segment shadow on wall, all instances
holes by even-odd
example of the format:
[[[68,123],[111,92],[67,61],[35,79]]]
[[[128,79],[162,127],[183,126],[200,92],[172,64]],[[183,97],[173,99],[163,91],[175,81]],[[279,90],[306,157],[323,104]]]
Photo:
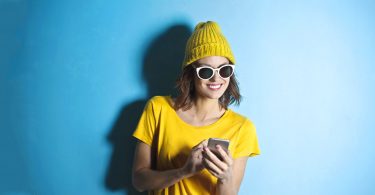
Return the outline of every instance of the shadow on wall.
[[[122,107],[121,111],[114,124],[107,138],[113,147],[112,154],[108,167],[105,183],[106,188],[112,191],[124,190],[128,194],[148,194],[137,192],[132,185],[131,178],[131,172],[135,147],[136,139],[131,136],[136,127],[141,114],[148,99],[156,95],[176,95],[174,88],[175,82],[180,72],[181,65],[184,55],[184,51],[187,40],[191,33],[191,29],[185,24],[178,24],[172,26],[153,40],[145,51],[143,62],[143,78],[147,84],[147,99],[140,99]]]
[[[25,107],[21,104],[25,97],[19,94],[24,94],[24,83],[19,80],[23,78],[27,71],[27,66],[21,63],[24,50],[24,44],[27,24],[28,2],[23,0],[17,1],[8,1],[0,0],[0,141],[1,145],[0,150],[1,159],[0,166],[0,194],[9,194],[19,192],[29,192],[32,188],[32,180],[29,167],[28,160],[27,136],[26,131],[27,125],[23,122],[26,120]]]

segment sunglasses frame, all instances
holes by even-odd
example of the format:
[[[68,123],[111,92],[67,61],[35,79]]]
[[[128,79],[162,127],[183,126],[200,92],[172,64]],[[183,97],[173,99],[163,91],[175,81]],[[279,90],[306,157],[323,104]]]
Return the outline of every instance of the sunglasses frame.
[[[199,67],[193,67],[196,69],[196,73],[199,79],[204,80],[208,80],[212,78],[215,74],[215,71],[219,76],[219,77],[223,79],[227,79],[231,77],[234,73],[235,67],[235,65],[230,64],[226,64],[218,68],[213,68],[210,66],[206,65],[202,65]],[[212,70],[213,72],[213,74],[209,77],[210,78],[204,79],[199,76],[199,71],[204,68],[208,68]],[[232,69],[233,70],[230,76],[226,77],[225,78],[220,75],[220,70],[224,67],[228,67],[226,66],[230,66]]]

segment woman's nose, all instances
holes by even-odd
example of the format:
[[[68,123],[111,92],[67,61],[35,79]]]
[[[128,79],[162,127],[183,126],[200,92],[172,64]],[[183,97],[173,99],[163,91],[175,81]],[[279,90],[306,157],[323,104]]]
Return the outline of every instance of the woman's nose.
[[[212,82],[219,80],[220,80],[220,78],[219,74],[217,70],[214,71],[214,76],[211,78],[210,79],[211,83]]]

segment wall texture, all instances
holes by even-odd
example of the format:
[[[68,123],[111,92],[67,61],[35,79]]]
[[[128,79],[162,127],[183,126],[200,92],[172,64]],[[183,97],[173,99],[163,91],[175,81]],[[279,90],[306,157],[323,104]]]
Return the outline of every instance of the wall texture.
[[[347,0],[289,1],[223,1],[112,1],[96,0],[88,1],[52,1],[0,0],[0,194],[136,194],[130,183],[130,172],[134,140],[130,137],[145,102],[150,96],[170,94],[174,79],[179,70],[185,42],[195,24],[200,21],[213,20],[219,22],[232,47],[237,58],[236,72],[244,98],[241,106],[232,108],[253,120],[257,128],[262,154],[249,160],[239,194],[374,194],[375,165],[375,120],[375,33],[375,2],[367,0],[351,1]]]

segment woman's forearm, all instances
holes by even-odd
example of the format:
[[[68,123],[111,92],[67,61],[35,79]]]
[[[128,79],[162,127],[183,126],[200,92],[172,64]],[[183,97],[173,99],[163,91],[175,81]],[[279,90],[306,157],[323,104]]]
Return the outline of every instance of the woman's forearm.
[[[237,191],[235,189],[234,184],[232,179],[226,180],[222,180],[218,179],[216,189],[216,195],[233,195],[237,194]]]
[[[149,168],[144,168],[135,172],[133,176],[133,184],[135,188],[139,191],[152,190],[154,190],[166,188],[172,185],[181,180],[187,176],[183,170],[184,169],[176,169],[164,171],[156,171]]]

